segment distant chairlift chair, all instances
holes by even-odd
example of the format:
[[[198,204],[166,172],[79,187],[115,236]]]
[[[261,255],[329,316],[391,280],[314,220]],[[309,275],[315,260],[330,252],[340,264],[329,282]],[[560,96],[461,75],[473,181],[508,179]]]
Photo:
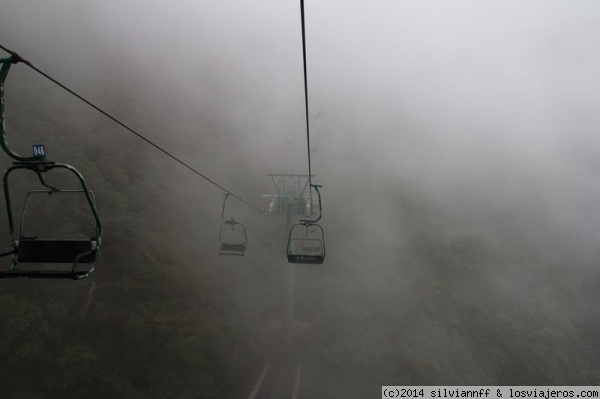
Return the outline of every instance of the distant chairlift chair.
[[[325,257],[325,252],[324,235],[322,227],[318,224],[308,221],[294,224],[291,228],[288,243],[287,257],[289,263],[314,264],[323,264]]]
[[[219,255],[227,255],[242,256],[245,254],[247,242],[247,236],[245,226],[232,218],[232,219],[225,221],[220,228],[219,239]]]
[[[315,189],[318,196],[318,205],[319,213],[318,218],[314,220],[310,220],[310,215],[313,211],[313,206],[306,206],[307,214],[304,220],[298,222],[291,226],[288,240],[287,253],[288,263],[313,264],[323,264],[326,252],[325,247],[324,232],[321,226],[317,223],[321,218],[322,207],[321,204],[321,198],[318,185],[310,185]],[[307,204],[311,203],[308,200]]]

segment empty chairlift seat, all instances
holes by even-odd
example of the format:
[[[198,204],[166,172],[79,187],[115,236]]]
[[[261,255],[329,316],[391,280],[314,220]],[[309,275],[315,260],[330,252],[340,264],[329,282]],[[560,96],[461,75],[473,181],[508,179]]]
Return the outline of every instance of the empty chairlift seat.
[[[247,242],[247,236],[245,226],[232,218],[232,219],[225,221],[221,226],[219,236],[219,255],[225,255],[242,256],[245,254]]]
[[[88,277],[93,273],[101,242],[102,228],[96,211],[93,193],[86,186],[79,172],[68,165],[62,164],[53,164],[52,168],[63,168],[75,173],[83,188],[79,190],[59,190],[51,188],[47,190],[33,190],[27,193],[20,220],[18,231],[13,224],[13,213],[8,199],[7,204],[13,251],[3,254],[8,255],[12,253],[12,267],[7,270],[0,270],[0,278],[26,277],[31,278],[62,278],[79,280]],[[56,238],[38,238],[34,235],[24,234],[24,225],[25,215],[28,209],[29,200],[34,194],[43,198],[48,196],[83,195],[89,207],[95,223],[95,232],[92,238],[84,238],[76,237],[72,239]],[[11,172],[17,169],[30,169],[30,164],[16,164],[5,172],[5,197],[9,199],[8,176]],[[39,226],[33,226],[28,229],[28,233],[33,233]]]
[[[288,242],[287,255],[289,263],[312,264],[323,264],[325,256],[325,247],[323,230],[319,224],[308,222],[301,222],[292,226]]]
[[[17,255],[17,261],[25,263],[92,263],[96,245],[96,240],[49,240],[27,239],[21,239],[15,244],[18,250]]]
[[[12,255],[11,267],[7,270],[0,270],[0,278],[28,277],[33,278],[72,278],[76,280],[89,277],[94,270],[101,243],[102,226],[97,213],[93,193],[88,189],[83,177],[75,168],[69,165],[46,160],[46,150],[43,144],[32,144],[32,156],[21,156],[11,150],[6,139],[5,123],[0,123],[0,147],[14,161],[4,174],[3,181],[4,193],[11,239],[11,250],[0,255],[5,256]],[[55,239],[41,239],[23,233],[23,220],[31,194],[59,195],[74,193],[83,194],[95,221],[95,232],[92,239],[57,239],[55,230],[48,234]],[[19,229],[15,226],[9,186],[9,175],[17,170],[32,172],[37,176],[39,183],[49,190],[33,190],[26,194]],[[47,183],[44,177],[46,173],[56,169],[62,169],[72,173],[81,186],[81,190],[62,190]],[[5,49],[11,57],[0,59],[0,120],[4,120],[4,90],[2,89],[11,65],[22,61],[33,67],[15,53]],[[39,264],[70,264],[68,268],[47,269],[47,265]],[[39,227],[55,227],[55,223],[49,223],[44,220],[43,225],[41,222],[33,229],[44,230]],[[75,212],[69,215],[69,219],[79,219],[79,215]],[[82,236],[78,232],[73,234],[78,238]],[[21,268],[21,263],[28,264],[25,268]],[[88,266],[79,268],[82,263],[88,264]],[[69,224],[73,220],[69,220],[64,223]],[[90,237],[86,233],[83,237]]]

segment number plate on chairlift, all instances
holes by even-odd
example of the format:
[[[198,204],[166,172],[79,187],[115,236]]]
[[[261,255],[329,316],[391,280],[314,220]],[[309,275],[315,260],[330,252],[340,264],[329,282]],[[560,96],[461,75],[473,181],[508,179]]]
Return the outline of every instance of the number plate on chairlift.
[[[37,144],[39,145],[34,145],[32,146],[33,152],[33,157],[41,159],[43,159],[47,156],[46,155],[45,145],[41,145]]]

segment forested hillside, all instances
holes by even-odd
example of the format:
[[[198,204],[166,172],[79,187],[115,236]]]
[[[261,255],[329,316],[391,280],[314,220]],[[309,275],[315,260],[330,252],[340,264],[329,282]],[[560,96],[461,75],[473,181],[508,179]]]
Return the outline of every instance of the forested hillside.
[[[599,239],[600,223],[598,156],[598,60],[592,56],[600,11],[555,4],[541,17],[537,8],[442,6],[438,14],[424,6],[381,2],[377,6],[328,3],[308,10],[312,126],[314,137],[313,166],[322,190],[327,257],[324,264],[296,266],[294,333],[285,337],[277,327],[284,313],[287,230],[285,216],[264,214],[232,198],[225,212],[246,224],[249,242],[245,257],[218,257],[217,249],[223,192],[20,63],[13,66],[6,82],[6,127],[9,145],[18,153],[30,154],[32,144],[46,144],[49,160],[71,164],[81,172],[94,193],[105,233],[96,272],[88,280],[0,280],[0,397],[11,399],[72,398],[246,398],[264,364],[302,364],[315,370],[317,398],[379,398],[382,385],[600,385]],[[277,1],[234,10],[209,1],[177,8],[118,6],[110,2],[85,5],[65,0],[55,7],[33,1],[26,8],[16,1],[0,6],[0,41],[177,157],[257,206],[265,208],[274,189],[266,173],[307,173],[299,37],[296,9]],[[28,231],[88,234],[91,220],[83,202],[52,196],[36,199],[27,223]],[[35,173],[23,172],[11,180],[16,215],[20,212],[25,191],[39,186]],[[72,176],[51,171],[47,180],[60,188],[77,188]],[[11,249],[5,211],[0,212],[0,252]],[[10,166],[11,159],[0,153],[0,170]],[[1,258],[0,267],[9,268],[9,258]]]
[[[7,128],[12,145],[27,152],[27,142],[46,142],[52,158],[78,166],[95,193],[106,234],[96,273],[91,279],[77,282],[4,280],[1,294],[3,379],[3,391],[10,397],[137,397],[142,398],[241,397],[267,355],[263,341],[267,325],[282,316],[285,228],[280,216],[254,214],[240,206],[238,210],[247,217],[251,245],[245,258],[223,259],[216,255],[221,199],[219,192],[85,108],[73,103],[58,89],[40,82],[17,65],[7,87]],[[316,341],[310,361],[317,363],[320,395],[325,399],[341,392],[347,397],[376,397],[382,384],[596,384],[599,380],[597,332],[597,274],[585,243],[583,253],[561,230],[545,230],[546,221],[530,216],[522,223],[517,213],[505,216],[490,215],[472,220],[473,214],[442,208],[438,201],[422,197],[408,178],[372,197],[368,202],[356,201],[356,186],[334,184],[324,202],[341,204],[325,208],[329,255],[325,266],[297,268],[297,319],[310,325]],[[129,100],[117,97],[106,99],[100,93],[98,101],[124,101],[116,110],[131,119],[128,123],[145,127],[146,119],[128,115]],[[208,129],[193,136],[200,142],[218,141]],[[33,187],[37,179],[24,173],[16,186]],[[234,177],[243,164],[230,166],[231,184],[245,184]],[[52,181],[63,187],[74,182],[56,176]],[[365,182],[362,187],[376,193],[377,182]],[[364,209],[387,209],[385,216],[370,211],[365,219]],[[535,230],[515,240],[511,232]],[[147,124],[151,133],[169,128]],[[59,223],[77,224],[75,217]],[[196,143],[209,158],[211,151]],[[43,218],[33,222],[46,228]],[[7,229],[2,234],[8,248]],[[240,151],[232,144],[227,150]]]

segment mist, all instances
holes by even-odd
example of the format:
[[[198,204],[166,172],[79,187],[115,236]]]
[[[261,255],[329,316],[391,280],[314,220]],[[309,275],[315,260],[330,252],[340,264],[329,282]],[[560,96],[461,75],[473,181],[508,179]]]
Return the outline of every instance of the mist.
[[[597,302],[600,213],[599,113],[600,95],[600,5],[594,1],[454,2],[336,1],[306,2],[306,34],[312,170],[322,188],[327,257],[323,267],[296,267],[295,318],[310,325],[315,339],[315,397],[378,397],[380,385],[600,385]],[[101,2],[6,0],[0,6],[0,43],[241,197],[264,209],[274,188],[266,173],[308,173],[299,4],[279,1],[179,1],[172,3],[109,0]],[[217,358],[225,353],[227,361],[178,397],[203,397],[196,389],[210,385],[214,396],[247,395],[265,361],[260,344],[265,324],[282,317],[286,234],[284,216],[262,215],[239,201],[230,200],[226,213],[245,221],[249,236],[248,253],[243,259],[224,259],[216,254],[223,193],[21,64],[12,67],[5,87],[8,141],[25,154],[32,142],[46,142],[55,159],[75,164],[97,190],[98,205],[106,219],[106,245],[94,278],[97,283],[126,285],[112,300],[134,294],[125,309],[105,298],[105,309],[84,317],[109,336],[112,328],[143,324],[145,310],[176,302],[181,319],[196,318],[198,337],[217,337],[213,346],[198,338],[197,347]],[[11,300],[29,302],[39,284],[3,281]],[[128,381],[137,397],[153,397],[140,381]],[[89,284],[61,293],[85,298]],[[60,286],[45,286],[43,298],[53,298]],[[174,372],[178,359],[155,370]],[[157,336],[169,337],[168,316]],[[188,361],[184,374],[204,367]],[[164,289],[151,288],[161,279],[170,281]],[[199,321],[210,314],[214,324]],[[10,241],[7,228],[0,237]]]

